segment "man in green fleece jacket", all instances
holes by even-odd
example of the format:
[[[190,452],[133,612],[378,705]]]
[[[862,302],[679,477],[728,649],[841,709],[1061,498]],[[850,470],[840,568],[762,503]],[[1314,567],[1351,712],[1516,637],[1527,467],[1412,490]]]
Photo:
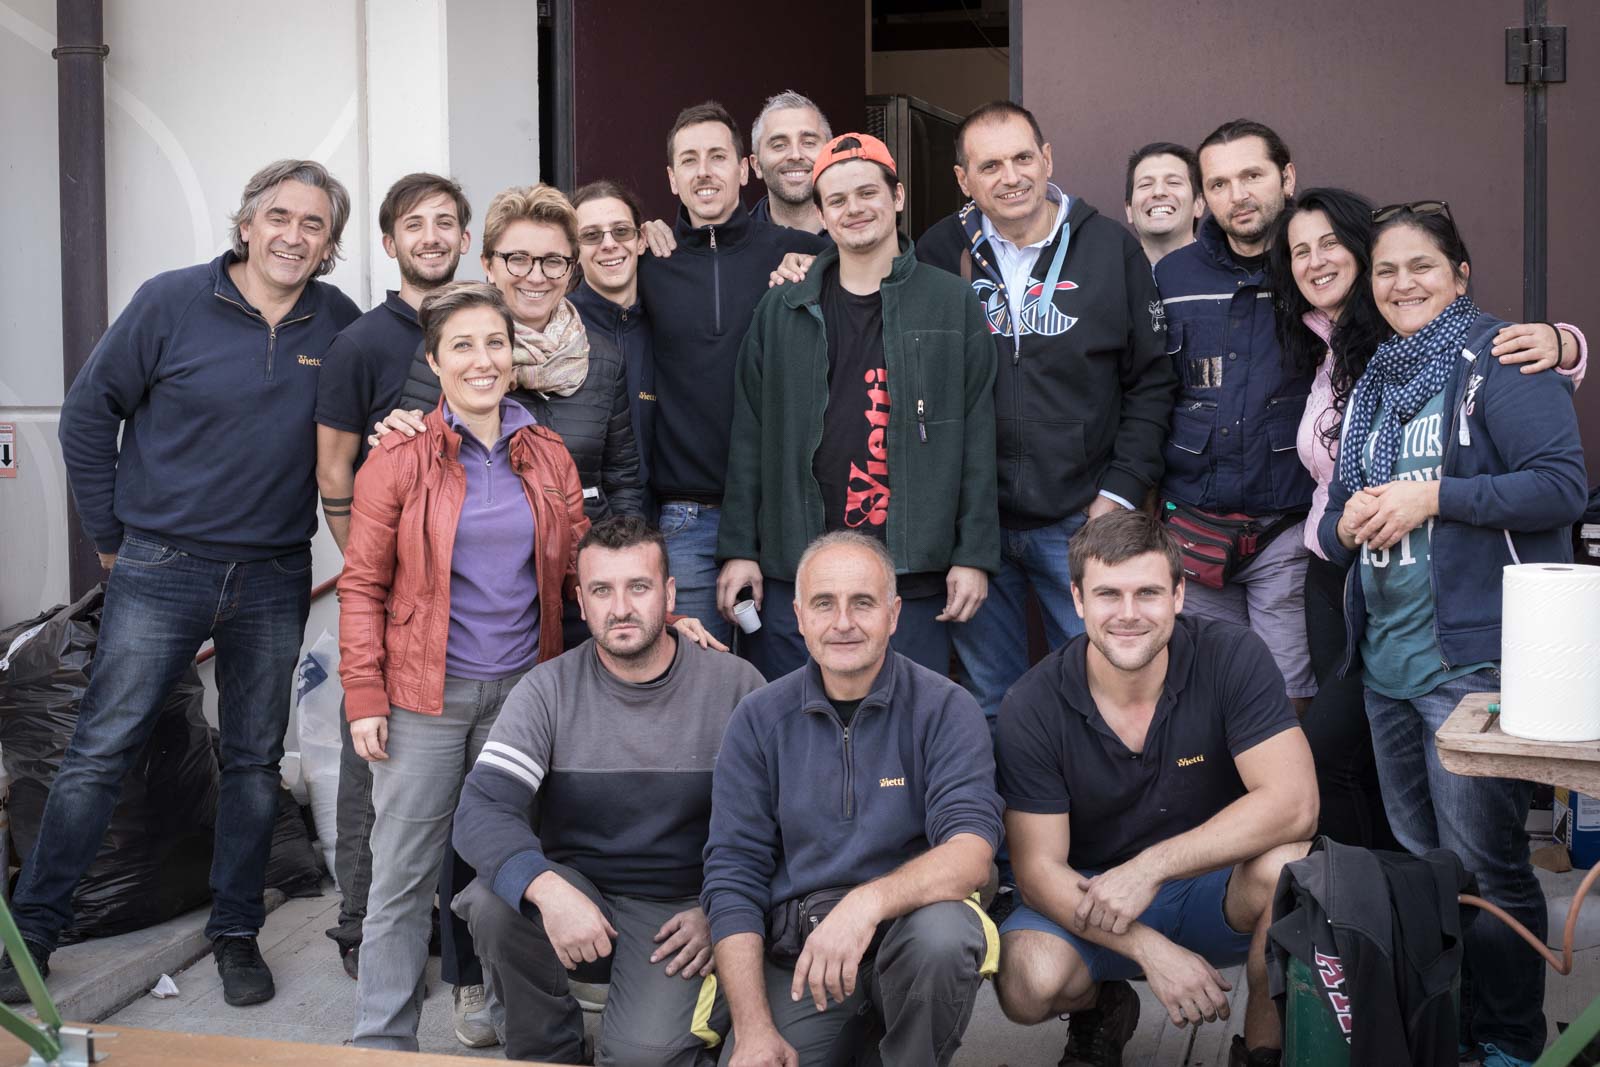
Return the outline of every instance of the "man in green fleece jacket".
[[[807,543],[826,531],[853,530],[883,540],[895,563],[903,605],[892,643],[896,651],[943,674],[949,665],[948,622],[966,622],[977,611],[1000,564],[995,448],[993,347],[980,305],[961,278],[917,262],[912,245],[895,227],[905,196],[892,158],[881,140],[850,132],[831,140],[815,161],[813,194],[835,246],[821,253],[803,282],[770,291],[758,306],[737,363],[732,434],[717,557],[722,563],[717,589],[719,611],[731,620],[746,587],[760,614],[761,629],[740,636],[750,661],[771,681],[800,667],[807,659],[793,605],[797,562]]]

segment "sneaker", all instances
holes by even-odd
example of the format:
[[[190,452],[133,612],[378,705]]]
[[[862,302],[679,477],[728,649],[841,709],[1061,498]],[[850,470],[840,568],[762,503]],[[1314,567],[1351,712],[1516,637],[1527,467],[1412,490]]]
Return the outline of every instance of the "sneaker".
[[[349,946],[341,946],[340,951],[341,963],[346,974],[353,980],[359,980],[359,953],[360,945],[357,943]]]
[[[491,1020],[486,990],[483,985],[456,985],[453,992],[453,1015],[455,1034],[461,1045],[470,1048],[484,1048],[501,1043]]]
[[[224,999],[228,1005],[238,1007],[254,1005],[271,1000],[276,993],[272,975],[259,950],[256,936],[223,936],[213,941],[213,954],[223,983]]]
[[[1268,1049],[1264,1048],[1248,1049],[1242,1036],[1235,1034],[1232,1039],[1229,1057],[1229,1067],[1279,1067],[1282,1057],[1281,1049]]]
[[[1071,1013],[1068,1027],[1069,1037],[1058,1067],[1121,1067],[1123,1049],[1137,1028],[1140,1011],[1139,997],[1127,981],[1109,981],[1101,984],[1095,1007]]]
[[[569,979],[569,990],[583,1011],[593,1014],[602,1012],[607,1002],[609,984],[585,983]]]
[[[30,997],[22,982],[11,957],[8,953],[2,962],[0,960],[0,1000],[8,1004],[29,1002]],[[50,952],[29,941],[23,940],[42,979],[47,978],[50,972],[48,961]]]
[[[1480,1062],[1486,1067],[1531,1067],[1532,1061],[1516,1057],[1499,1049],[1493,1043],[1485,1043],[1479,1046],[1481,1058]]]

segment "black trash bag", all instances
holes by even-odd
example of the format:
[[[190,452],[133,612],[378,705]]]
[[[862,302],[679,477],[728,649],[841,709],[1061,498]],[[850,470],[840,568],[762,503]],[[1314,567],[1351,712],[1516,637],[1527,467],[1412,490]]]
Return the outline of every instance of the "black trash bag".
[[[278,792],[278,811],[275,823],[265,880],[266,887],[279,889],[290,897],[308,897],[320,895],[320,885],[323,873],[322,861],[313,846],[304,811],[288,790],[280,785]]]
[[[137,930],[175,917],[210,899],[208,880],[219,775],[203,708],[203,686],[192,666],[170,693],[149,740],[123,785],[99,853],[73,895],[74,922],[62,937],[63,943]],[[19,643],[0,675],[0,743],[11,782],[9,809],[13,842],[18,857],[30,857],[36,843],[45,802],[75,728],[94,653],[105,592],[98,585],[75,604],[55,609],[0,632],[0,654]]]

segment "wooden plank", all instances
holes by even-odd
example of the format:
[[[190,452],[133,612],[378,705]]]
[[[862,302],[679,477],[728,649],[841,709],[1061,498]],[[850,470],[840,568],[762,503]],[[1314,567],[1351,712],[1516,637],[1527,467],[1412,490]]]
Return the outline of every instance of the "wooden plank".
[[[1600,742],[1544,742],[1509,736],[1499,729],[1498,716],[1489,714],[1488,705],[1499,700],[1498,693],[1479,693],[1466,696],[1436,734],[1436,750],[1442,765],[1454,773],[1467,776],[1506,777],[1569,787],[1590,795],[1600,795]]]
[[[236,1037],[147,1030],[117,1026],[104,1029],[119,1036],[96,1041],[96,1051],[110,1054],[106,1067],[217,1067],[224,1064],[234,1067],[377,1067],[396,1062],[395,1053],[347,1047],[268,1041]],[[408,1054],[403,1057],[406,1067],[453,1067],[482,1062],[473,1058],[428,1054]],[[0,1067],[21,1067],[29,1060],[26,1048],[8,1034],[0,1037]]]

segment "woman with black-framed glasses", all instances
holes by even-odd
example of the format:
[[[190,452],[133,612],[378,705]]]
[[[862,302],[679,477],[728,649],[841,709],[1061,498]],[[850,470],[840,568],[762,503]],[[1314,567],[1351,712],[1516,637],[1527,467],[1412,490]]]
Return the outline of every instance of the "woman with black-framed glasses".
[[[1478,309],[1467,293],[1471,265],[1464,242],[1442,201],[1423,201],[1373,211],[1369,296],[1391,334],[1378,345],[1345,404],[1342,436],[1319,537],[1329,562],[1351,568],[1344,598],[1349,658],[1358,653],[1380,784],[1391,829],[1408,852],[1449,848],[1478,880],[1479,892],[1543,939],[1548,924],[1544,896],[1531,868],[1524,824],[1533,786],[1512,779],[1457,776],[1441,767],[1433,736],[1465,695],[1500,689],[1502,567],[1517,563],[1571,561],[1570,529],[1588,501],[1585,465],[1569,383],[1557,374],[1528,372],[1494,358],[1494,339],[1508,324]],[[1461,1034],[1490,1067],[1521,1067],[1539,1056],[1544,1046],[1544,962],[1502,923],[1477,921],[1463,933],[1467,985]]]

